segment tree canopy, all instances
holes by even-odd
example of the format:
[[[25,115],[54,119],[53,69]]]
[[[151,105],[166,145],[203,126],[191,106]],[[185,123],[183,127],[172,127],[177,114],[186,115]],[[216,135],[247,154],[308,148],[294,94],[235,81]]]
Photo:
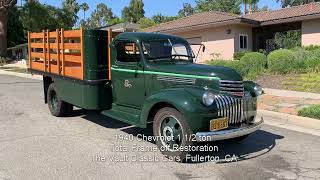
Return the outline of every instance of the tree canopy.
[[[277,2],[281,2],[282,7],[284,8],[290,6],[294,6],[306,4],[314,2],[320,2],[320,0],[277,0]]]
[[[192,4],[187,3],[183,3],[183,7],[180,11],[179,9],[178,16],[181,17],[186,17],[191,15],[194,14],[195,10],[191,5]]]
[[[228,13],[240,14],[241,12],[241,7],[240,9],[241,1],[242,0],[196,0],[196,11],[200,12],[215,11],[230,12]]]
[[[142,18],[143,18],[145,13],[144,8],[144,4],[142,0],[131,0],[129,6],[125,7],[124,8],[122,11],[122,16],[124,20],[128,22],[132,22],[136,23]]]
[[[96,9],[92,12],[91,16],[87,21],[87,27],[90,28],[95,28],[112,24],[113,19],[115,19],[115,15],[113,13],[111,8],[108,8],[106,4],[102,3],[101,3],[97,5]]]

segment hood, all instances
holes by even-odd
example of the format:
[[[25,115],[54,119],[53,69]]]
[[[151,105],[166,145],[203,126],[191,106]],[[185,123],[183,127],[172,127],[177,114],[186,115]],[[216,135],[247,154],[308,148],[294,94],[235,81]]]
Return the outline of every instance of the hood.
[[[240,74],[234,70],[233,69],[220,66],[212,66],[200,64],[186,63],[182,63],[184,64],[159,64],[153,65],[150,67],[152,71],[154,71],[179,74],[190,75],[199,76],[214,77],[219,78],[222,80],[238,81],[242,81],[242,78]]]

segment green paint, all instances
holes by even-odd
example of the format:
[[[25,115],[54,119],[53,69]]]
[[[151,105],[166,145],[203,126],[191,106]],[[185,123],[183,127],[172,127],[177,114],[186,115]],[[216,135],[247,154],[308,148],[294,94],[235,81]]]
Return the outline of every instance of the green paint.
[[[169,76],[184,77],[200,79],[215,80],[220,80],[220,78],[216,77],[201,76],[197,75],[180,74],[174,73],[159,72],[153,71],[149,71],[133,70],[129,69],[115,68],[111,68],[112,70],[122,72],[137,73],[158,75],[164,75]]]

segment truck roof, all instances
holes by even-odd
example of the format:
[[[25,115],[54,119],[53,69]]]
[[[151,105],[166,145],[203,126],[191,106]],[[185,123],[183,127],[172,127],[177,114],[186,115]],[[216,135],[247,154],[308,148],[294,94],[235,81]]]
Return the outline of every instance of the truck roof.
[[[178,40],[187,42],[184,39],[177,36],[165,34],[158,33],[154,33],[138,32],[124,32],[126,33],[122,33],[118,35],[117,35],[116,39],[125,39],[133,41],[146,41],[155,40],[172,39],[180,39]]]

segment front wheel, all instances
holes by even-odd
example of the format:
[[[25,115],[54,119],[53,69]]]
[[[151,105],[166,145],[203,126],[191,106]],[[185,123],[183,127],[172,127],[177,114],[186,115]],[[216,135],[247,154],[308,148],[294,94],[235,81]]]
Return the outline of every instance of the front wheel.
[[[47,100],[49,109],[52,115],[58,117],[66,116],[72,113],[73,107],[74,106],[70,104],[61,100],[58,96],[54,87],[54,83],[51,83],[48,89],[47,96]]]
[[[163,155],[170,159],[173,159],[177,161],[182,161],[185,159],[188,152],[187,148],[192,146],[191,135],[192,137],[192,132],[188,125],[188,124],[184,116],[180,112],[173,108],[169,108],[165,107],[167,108],[160,109],[155,116],[153,126],[153,132],[156,138],[156,143]]]

